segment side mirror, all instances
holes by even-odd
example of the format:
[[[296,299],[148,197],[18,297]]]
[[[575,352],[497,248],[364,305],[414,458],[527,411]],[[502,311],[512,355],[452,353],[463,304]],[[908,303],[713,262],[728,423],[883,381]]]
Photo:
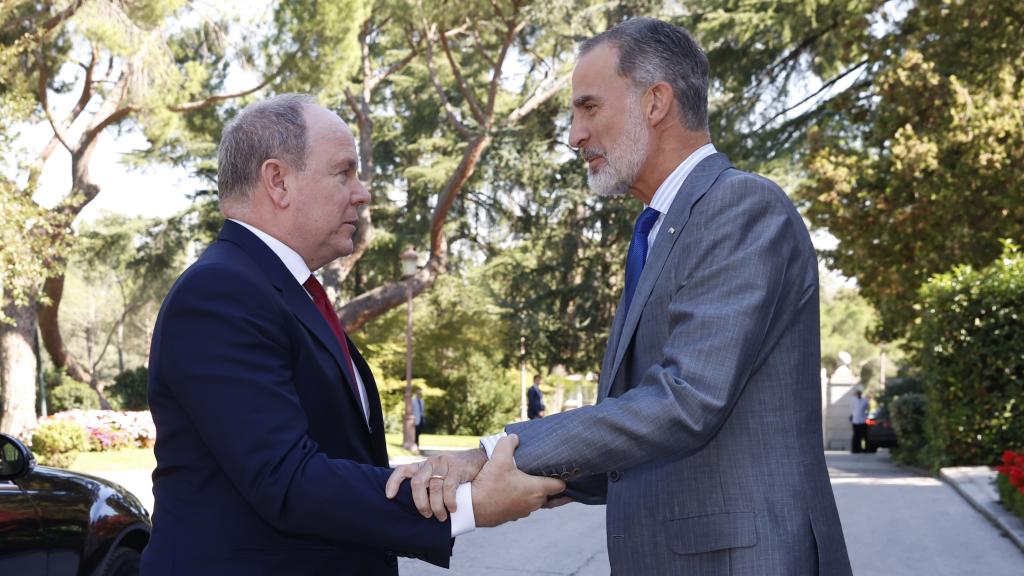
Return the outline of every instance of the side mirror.
[[[25,476],[35,468],[36,461],[30,450],[23,444],[11,436],[0,434],[0,481],[14,480]]]

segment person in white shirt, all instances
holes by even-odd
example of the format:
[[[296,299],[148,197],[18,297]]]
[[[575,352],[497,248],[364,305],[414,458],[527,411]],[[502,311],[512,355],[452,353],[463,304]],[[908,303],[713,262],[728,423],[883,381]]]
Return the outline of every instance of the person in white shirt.
[[[850,420],[853,430],[851,445],[851,453],[860,453],[864,451],[863,445],[866,438],[867,426],[866,422],[869,408],[869,400],[864,398],[861,389],[854,390],[854,397],[851,406],[851,411]]]
[[[413,386],[412,408],[414,421],[415,435],[415,443],[418,447],[422,428],[425,423],[425,408],[422,396],[422,392],[419,386]]]

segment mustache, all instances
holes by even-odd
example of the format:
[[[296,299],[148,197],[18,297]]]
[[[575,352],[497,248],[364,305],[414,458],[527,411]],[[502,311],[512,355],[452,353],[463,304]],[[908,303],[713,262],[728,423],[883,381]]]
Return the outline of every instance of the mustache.
[[[601,149],[588,147],[584,147],[579,149],[579,153],[582,159],[586,162],[588,162],[597,157],[601,157],[605,156],[605,152]]]

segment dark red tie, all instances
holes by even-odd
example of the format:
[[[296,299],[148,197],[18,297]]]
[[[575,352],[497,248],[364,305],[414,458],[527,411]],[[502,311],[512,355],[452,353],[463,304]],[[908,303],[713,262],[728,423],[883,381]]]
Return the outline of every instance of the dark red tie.
[[[354,375],[354,367],[344,330],[336,313],[331,305],[324,289],[317,279],[312,274],[303,285],[313,298],[315,306],[327,322],[337,338],[345,360],[344,372],[362,411],[362,401]]]

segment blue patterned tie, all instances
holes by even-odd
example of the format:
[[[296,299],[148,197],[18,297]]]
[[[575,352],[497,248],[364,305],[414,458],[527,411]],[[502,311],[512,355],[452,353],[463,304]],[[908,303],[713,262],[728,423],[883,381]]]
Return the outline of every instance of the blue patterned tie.
[[[632,239],[627,256],[625,279],[625,309],[628,313],[629,307],[644,266],[648,251],[648,236],[660,214],[656,209],[646,207],[638,217],[635,225]]]

